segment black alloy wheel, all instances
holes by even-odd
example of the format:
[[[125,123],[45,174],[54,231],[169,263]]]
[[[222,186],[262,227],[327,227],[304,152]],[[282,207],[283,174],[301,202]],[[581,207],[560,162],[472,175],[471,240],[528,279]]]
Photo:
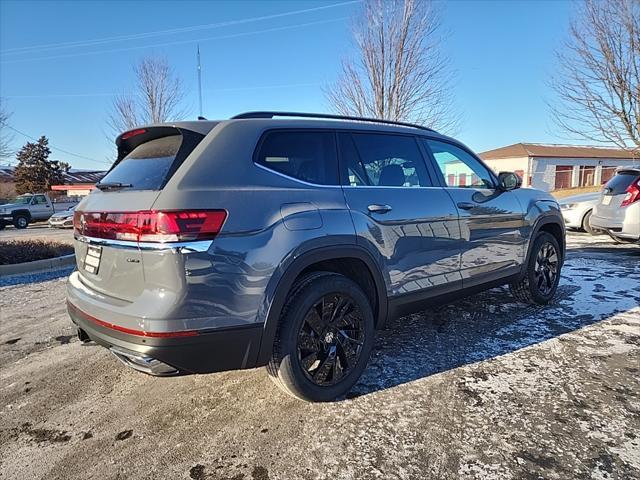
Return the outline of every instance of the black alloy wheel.
[[[298,359],[306,377],[317,386],[327,386],[334,385],[351,372],[357,363],[360,357],[365,338],[364,320],[362,314],[352,298],[342,293],[331,293],[324,296],[309,309],[304,318],[298,334],[297,351]]]

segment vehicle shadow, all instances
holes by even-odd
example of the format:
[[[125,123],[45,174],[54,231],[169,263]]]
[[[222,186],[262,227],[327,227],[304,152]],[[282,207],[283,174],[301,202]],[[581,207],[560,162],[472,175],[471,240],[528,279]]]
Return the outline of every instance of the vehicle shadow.
[[[585,327],[607,318],[618,312],[625,311],[640,305],[640,263],[634,262],[612,263],[606,260],[571,257],[565,265],[557,295],[553,303],[545,306],[517,304],[506,287],[496,288],[446,305],[438,306],[422,312],[390,321],[384,330],[379,332],[368,366],[360,380],[346,397],[351,398],[400,385],[446,371],[506,354]]]

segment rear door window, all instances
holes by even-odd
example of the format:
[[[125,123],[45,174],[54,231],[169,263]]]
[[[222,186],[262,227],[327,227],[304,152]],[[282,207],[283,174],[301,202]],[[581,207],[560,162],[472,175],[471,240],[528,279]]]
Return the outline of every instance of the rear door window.
[[[189,141],[184,141],[183,135],[170,135],[148,141],[137,146],[125,157],[102,179],[100,183],[115,183],[130,184],[129,189],[138,190],[157,190],[161,189],[182,161],[187,157],[204,136],[195,133],[189,136]]]
[[[343,182],[351,186],[417,187],[432,186],[427,173],[426,167],[415,138],[409,136],[369,133],[356,133],[352,134],[340,133],[340,145],[342,158]]]
[[[609,194],[614,195],[625,194],[627,189],[633,182],[636,178],[640,177],[639,173],[631,172],[623,172],[618,173],[608,181],[605,187],[605,192]]]
[[[274,171],[310,183],[326,185],[338,185],[338,179],[337,158],[334,133],[325,131],[308,131],[272,131],[267,133],[260,144],[255,159],[255,163]]]

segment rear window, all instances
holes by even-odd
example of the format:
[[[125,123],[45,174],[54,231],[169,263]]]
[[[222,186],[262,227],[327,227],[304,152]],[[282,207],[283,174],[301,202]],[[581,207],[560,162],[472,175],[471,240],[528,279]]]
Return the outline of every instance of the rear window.
[[[266,134],[260,145],[255,159],[256,163],[276,172],[301,180],[312,183],[326,185],[338,185],[338,177],[337,158],[335,142],[335,136],[333,132],[314,131],[274,131]]]
[[[140,190],[156,190],[161,189],[180,163],[196,146],[202,136],[193,144],[181,149],[183,145],[183,135],[171,135],[148,141],[137,146],[125,157],[102,179],[100,183],[120,183],[133,185],[129,189]]]
[[[632,183],[636,178],[640,177],[639,173],[631,172],[623,172],[618,173],[607,182],[605,186],[605,192],[613,195],[617,195],[625,193],[627,189]]]

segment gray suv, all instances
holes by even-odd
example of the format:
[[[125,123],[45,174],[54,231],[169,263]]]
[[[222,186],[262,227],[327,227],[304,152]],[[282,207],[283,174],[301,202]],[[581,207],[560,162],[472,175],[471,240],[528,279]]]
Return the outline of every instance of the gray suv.
[[[513,172],[496,175],[463,144],[421,126],[372,119],[286,112],[250,112],[222,121],[203,121],[143,126],[117,137],[118,156],[110,171],[75,211],[74,221],[77,268],[68,281],[68,310],[81,340],[101,343],[129,367],[154,375],[201,373],[266,366],[270,376],[288,393],[309,401],[329,401],[347,393],[365,369],[376,332],[388,319],[425,308],[432,303],[508,283],[517,300],[543,304],[554,298],[565,250],[564,222],[557,202],[548,194],[532,189],[520,189],[520,180]]]

